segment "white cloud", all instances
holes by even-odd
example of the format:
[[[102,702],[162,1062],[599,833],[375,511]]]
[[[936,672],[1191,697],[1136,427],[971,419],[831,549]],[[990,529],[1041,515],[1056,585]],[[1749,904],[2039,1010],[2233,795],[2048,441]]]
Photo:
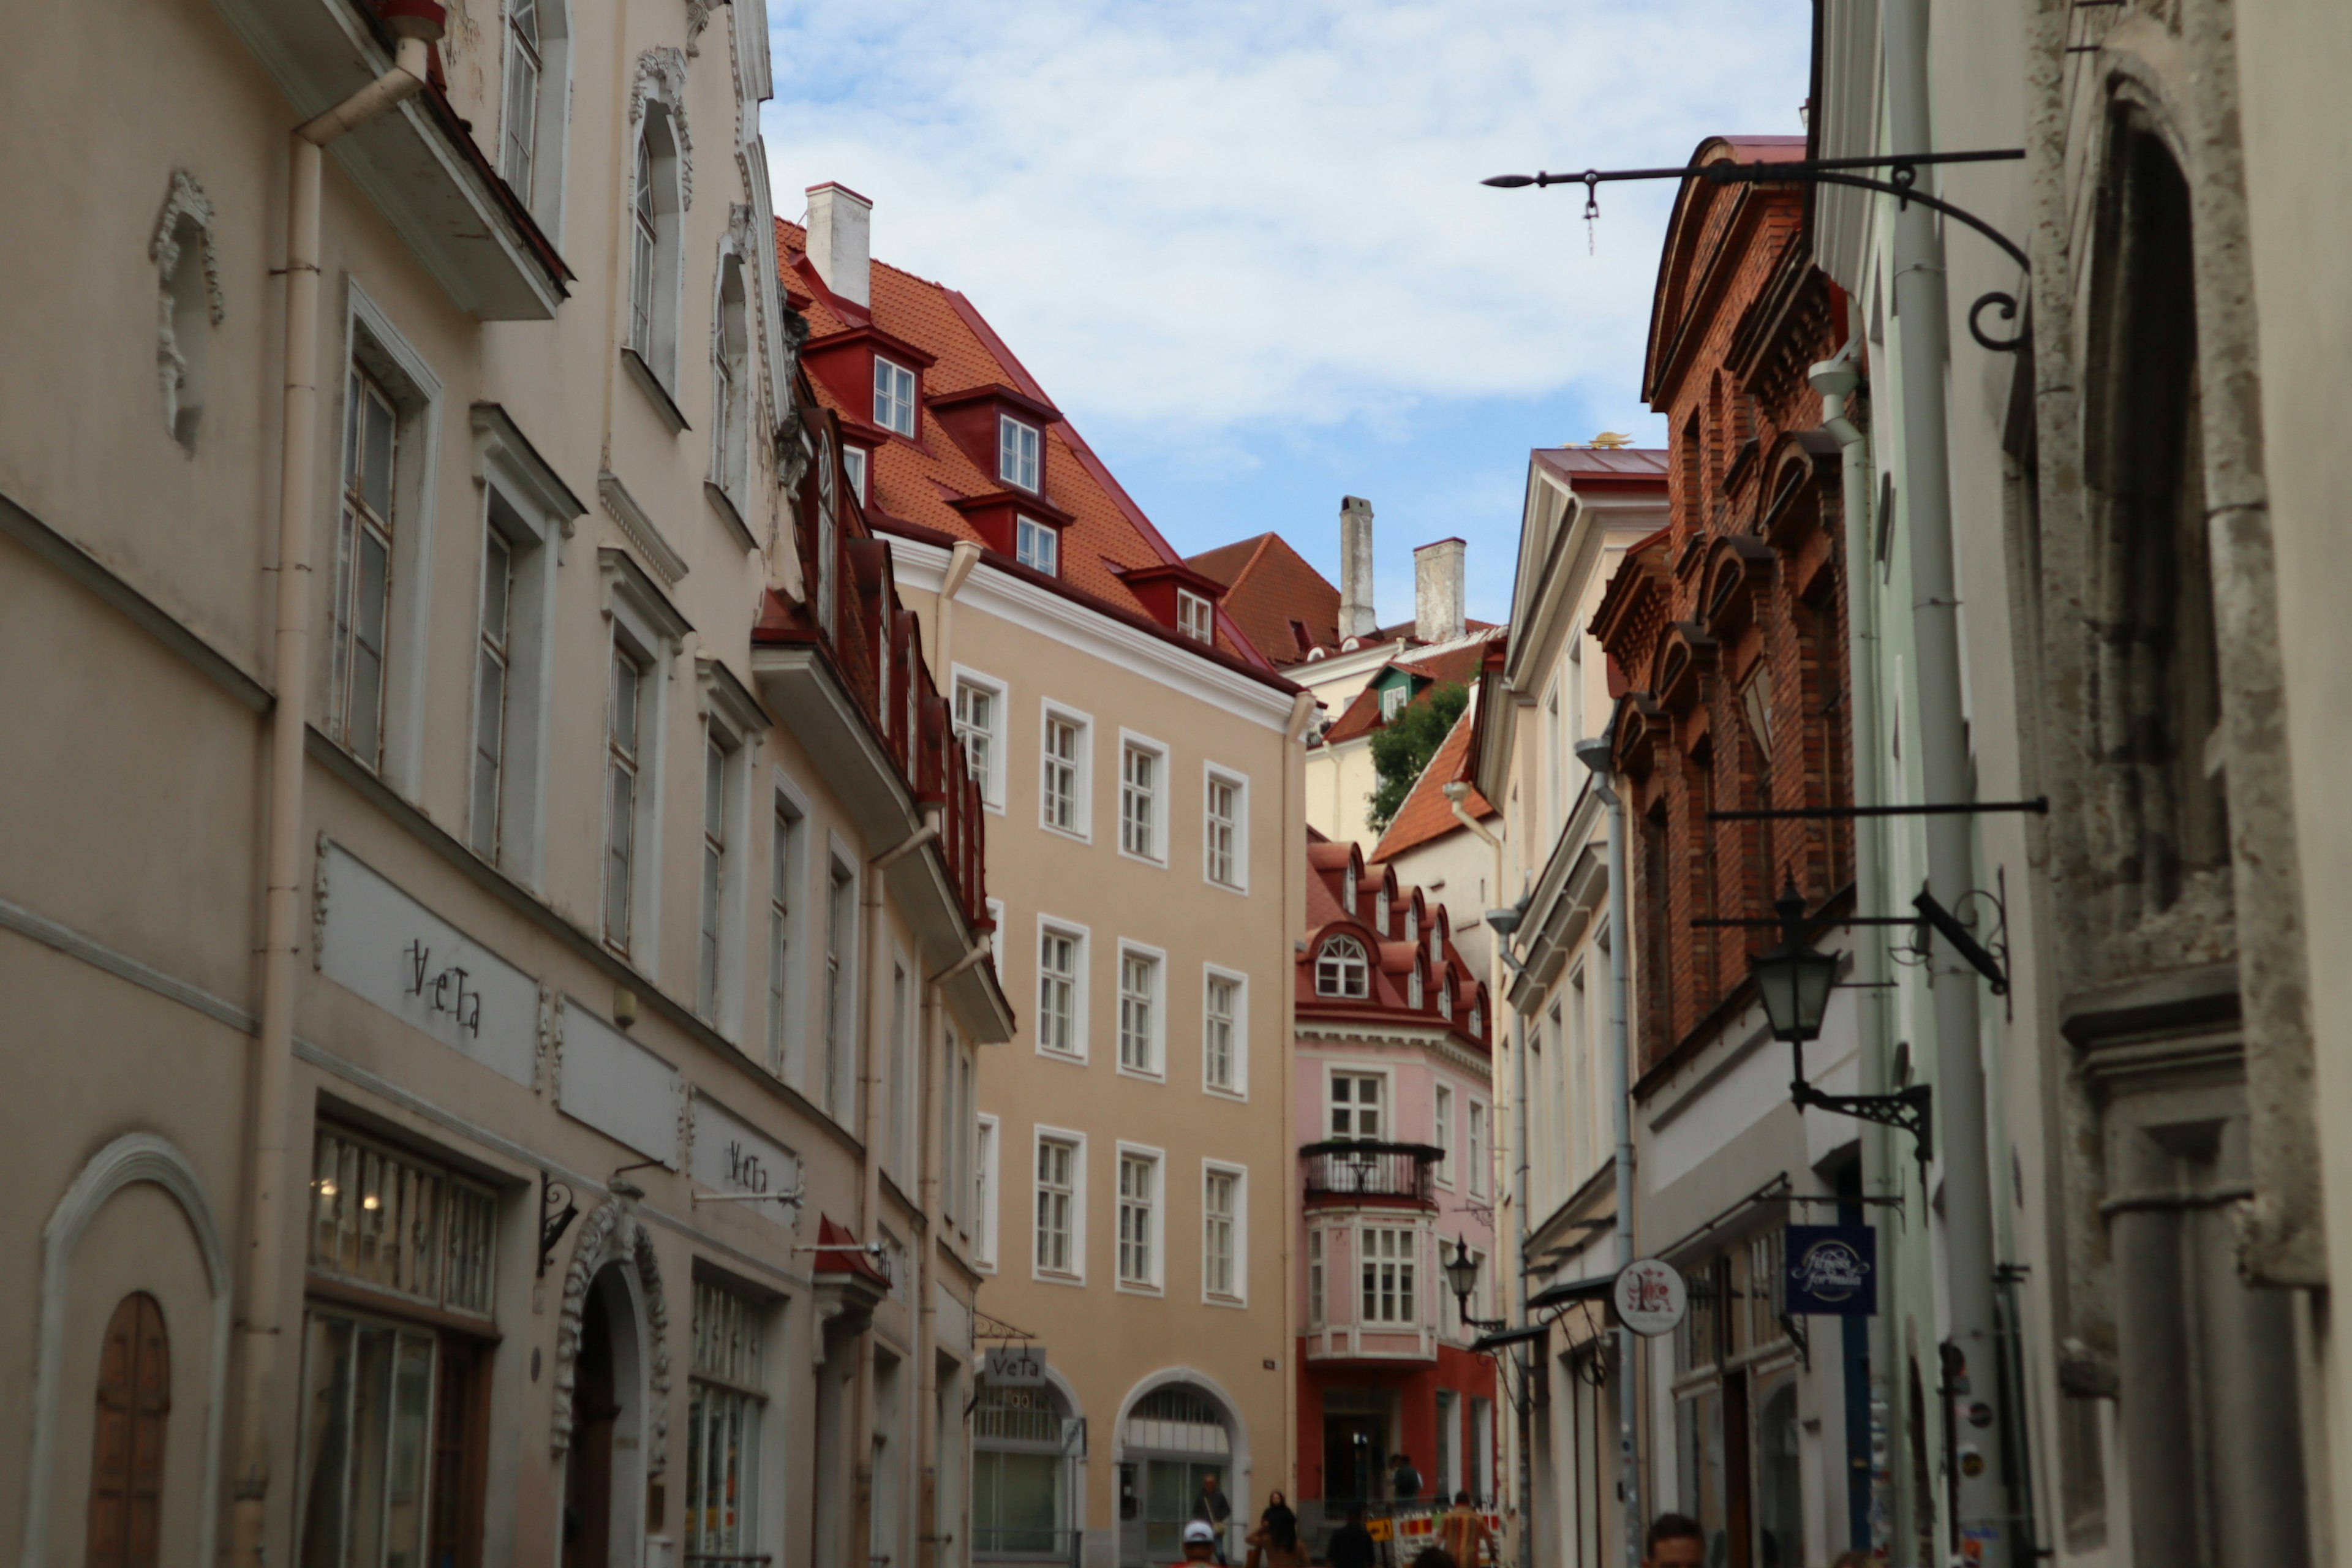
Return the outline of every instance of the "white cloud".
[[[1230,448],[1258,425],[1407,424],[1430,399],[1536,396],[1584,383],[1627,389],[1637,378],[1668,184],[1603,186],[1598,256],[1588,258],[1581,189],[1503,192],[1477,184],[1485,174],[1573,165],[1675,164],[1712,132],[1795,132],[1804,84],[1809,11],[1802,0],[1290,0],[1286,3],[907,0],[778,4],[772,25],[777,96],[762,118],[780,210],[790,216],[802,186],[837,178],[875,199],[877,255],[963,289],[1074,416],[1164,428],[1169,438]]]

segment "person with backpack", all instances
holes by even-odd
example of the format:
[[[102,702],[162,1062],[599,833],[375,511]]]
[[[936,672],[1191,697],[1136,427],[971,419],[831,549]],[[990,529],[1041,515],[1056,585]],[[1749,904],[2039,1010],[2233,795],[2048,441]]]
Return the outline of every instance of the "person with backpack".
[[[1423,1479],[1407,1454],[1401,1453],[1396,1456],[1391,1479],[1391,1500],[1402,1507],[1410,1505],[1418,1500],[1423,1486]]]

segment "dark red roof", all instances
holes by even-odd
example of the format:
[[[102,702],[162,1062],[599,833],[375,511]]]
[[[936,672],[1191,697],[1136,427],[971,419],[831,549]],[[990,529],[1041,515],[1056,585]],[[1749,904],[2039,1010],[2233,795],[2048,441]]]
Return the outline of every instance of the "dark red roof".
[[[1456,1042],[1480,1052],[1488,1052],[1494,1023],[1487,990],[1452,943],[1449,917],[1417,887],[1400,883],[1391,867],[1376,862],[1367,866],[1354,843],[1328,841],[1310,828],[1307,849],[1307,940],[1295,963],[1297,1011],[1302,1018],[1401,1022],[1450,1030]],[[1316,964],[1326,944],[1336,938],[1351,939],[1362,948],[1367,959],[1369,996],[1358,999],[1321,995],[1316,989]],[[1349,911],[1344,899],[1346,878],[1352,866],[1358,880],[1356,909]],[[1420,916],[1414,941],[1405,941],[1407,909]],[[1412,1004],[1411,984],[1416,970],[1423,981],[1420,1006]]]
[[[1433,653],[1407,655],[1391,660],[1371,678],[1374,683],[1387,669],[1401,668],[1432,679],[1435,684],[1418,692],[1407,706],[1418,705],[1440,686],[1449,684],[1467,685],[1476,679],[1488,644],[1505,629],[1481,624],[1470,635],[1475,639],[1442,647]],[[1369,682],[1322,735],[1323,743],[1339,743],[1385,727],[1380,710],[1380,692]]]
[[[1277,666],[1303,662],[1316,647],[1336,651],[1340,593],[1277,533],[1268,532],[1199,553],[1188,561],[1193,569],[1225,584],[1224,608],[1250,641]]]

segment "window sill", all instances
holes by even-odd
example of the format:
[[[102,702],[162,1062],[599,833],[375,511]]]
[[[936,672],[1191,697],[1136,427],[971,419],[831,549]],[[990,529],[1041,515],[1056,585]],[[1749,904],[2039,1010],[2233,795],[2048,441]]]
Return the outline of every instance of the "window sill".
[[[1245,1089],[1212,1084],[1203,1084],[1202,1092],[1208,1096],[1235,1103],[1247,1103],[1249,1098]]]
[[[1138,1068],[1122,1062],[1116,1068],[1119,1076],[1164,1085],[1167,1079],[1164,1069]]]
[[[686,432],[691,428],[670,392],[647,363],[631,346],[621,349],[622,359],[632,378],[653,404],[663,421],[674,435]]]
[[[1165,1292],[1161,1286],[1144,1282],[1120,1280],[1116,1287],[1118,1293],[1154,1298],[1164,1298]]]
[[[1042,1270],[1033,1270],[1033,1279],[1036,1283],[1075,1288],[1083,1288],[1086,1282],[1083,1276]]]
[[[1041,830],[1074,842],[1091,845],[1091,829],[1084,831],[1060,826],[1049,822],[1041,821]]]
[[[1066,1051],[1040,1045],[1036,1048],[1036,1055],[1045,1058],[1080,1068],[1087,1066],[1087,1057],[1082,1052]]]
[[[1122,845],[1118,851],[1121,858],[1163,870],[1168,869],[1168,862],[1165,855],[1152,855],[1139,853],[1129,849]]]
[[[1246,1310],[1248,1304],[1245,1297],[1216,1294],[1212,1293],[1203,1295],[1203,1304],[1214,1307],[1234,1310]]]
[[[1204,884],[1213,889],[1242,897],[1248,897],[1248,886],[1204,877]]]
[[[703,489],[711,507],[729,526],[740,546],[748,552],[759,549],[759,543],[731,497],[724,488],[707,479]]]

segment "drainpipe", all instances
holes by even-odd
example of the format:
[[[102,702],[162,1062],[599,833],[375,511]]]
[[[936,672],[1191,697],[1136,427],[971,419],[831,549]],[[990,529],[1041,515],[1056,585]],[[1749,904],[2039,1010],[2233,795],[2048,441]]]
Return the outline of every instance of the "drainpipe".
[[[1964,1360],[1946,1378],[1946,1394],[1969,1409],[1958,1452],[1946,1457],[1959,1475],[1951,1552],[1971,1551],[1977,1568],[2011,1568],[2012,1520],[2000,1444],[2011,1421],[1995,1371],[1994,1241],[1988,1142],[1987,1083],[1981,1058],[1978,973],[1944,941],[1936,941],[1927,967],[1936,1005],[1937,1152],[1943,1164],[1944,1272],[1951,1345]],[[1927,207],[1908,203],[1894,216],[1895,294],[1900,332],[1906,510],[1910,531],[1919,742],[1925,801],[1934,804],[1967,802],[1974,792],[1962,697],[1957,577],[1953,549],[1945,377],[1950,362],[1946,275],[1937,219]],[[1883,15],[1890,137],[1895,149],[1932,152],[1927,73],[1928,0],[1885,0]],[[1925,817],[1928,890],[1948,909],[1957,909],[1974,881],[1973,826],[1965,814]]]
[[[271,1476],[268,1434],[280,1324],[282,1252],[289,1222],[288,1168],[295,981],[305,922],[302,913],[305,741],[310,674],[310,533],[319,422],[318,367],[323,147],[424,89],[433,44],[443,36],[446,15],[436,0],[383,0],[377,14],[396,38],[394,64],[380,77],[291,133],[289,167],[282,426],[274,658],[275,697],[270,740],[263,975],[243,1286],[239,1450],[232,1522],[233,1561],[246,1568],[263,1568],[267,1503]]]
[[[1612,1035],[1610,1085],[1614,1138],[1615,1257],[1620,1271],[1634,1260],[1633,1153],[1630,1097],[1629,921],[1628,854],[1624,804],[1612,784],[1613,722],[1611,734],[1575,743],[1575,754],[1592,773],[1594,786],[1608,810],[1610,988]],[[1643,1524],[1639,1486],[1638,1392],[1634,1376],[1636,1336],[1622,1324],[1616,1332],[1619,1364],[1618,1454],[1623,1563],[1631,1568],[1643,1561]]]
[[[1519,1285],[1511,1306],[1518,1329],[1529,1327],[1532,1316],[1527,1259],[1530,1237],[1528,1131],[1527,1023],[1525,1015],[1512,1003],[1514,1042],[1513,1132],[1517,1226],[1514,1266]],[[1535,1568],[1532,1458],[1531,1371],[1523,1366],[1521,1396],[1514,1401],[1516,1413],[1518,1521],[1517,1546],[1521,1568]],[[1518,905],[1489,911],[1486,921],[1495,936],[1496,955],[1512,973],[1526,979],[1526,972],[1512,951],[1512,939],[1524,917],[1525,898]]]
[[[1880,770],[1878,666],[1880,637],[1871,566],[1874,557],[1869,495],[1872,458],[1867,437],[1847,413],[1864,381],[1856,362],[1862,344],[1852,338],[1833,359],[1812,365],[1808,380],[1822,399],[1822,426],[1841,445],[1844,574],[1848,630],[1850,742],[1854,802],[1866,805],[1887,802]],[[1886,945],[1875,928],[1857,928],[1854,938],[1856,980],[1861,986],[1862,1047],[1857,1061],[1857,1093],[1869,1096],[1887,1092],[1886,1060],[1895,1029]],[[1895,1313],[1888,1282],[1895,1277],[1883,1267],[1881,1312],[1866,1320],[1870,1377],[1869,1404],[1874,1415],[1887,1408],[1894,1349],[1888,1327]],[[1891,907],[1883,877],[1882,818],[1861,817],[1853,824],[1858,903],[1864,910]],[[1860,1124],[1864,1192],[1879,1197],[1893,1195],[1888,1128],[1864,1121]],[[1880,1485],[1874,1468],[1870,1485],[1874,1494]],[[1848,1433],[1848,1452],[1853,1452],[1856,1434]]]
[[[936,1250],[946,1237],[941,1210],[941,1154],[948,1127],[941,1105],[940,1081],[951,1067],[944,1062],[943,1010],[936,986],[926,986],[919,1037],[923,1044],[922,1096],[919,1111],[919,1203],[927,1233],[916,1255],[917,1323],[916,1370],[919,1491],[917,1519],[917,1568],[933,1568],[939,1558],[938,1479],[940,1434],[938,1417],[937,1321],[933,1283]]]
[[[945,678],[951,644],[951,625],[954,599],[981,559],[981,546],[970,541],[959,541],[953,547],[937,598],[930,658],[935,677]]]

